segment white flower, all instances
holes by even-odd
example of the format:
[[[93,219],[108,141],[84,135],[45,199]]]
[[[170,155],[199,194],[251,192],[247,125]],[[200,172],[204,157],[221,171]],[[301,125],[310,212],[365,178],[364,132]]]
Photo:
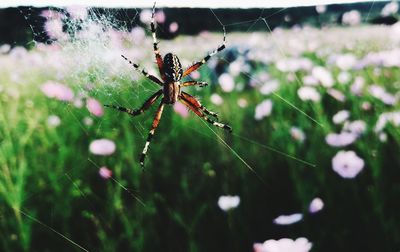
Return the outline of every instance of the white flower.
[[[346,98],[344,94],[340,91],[336,89],[331,88],[327,90],[327,93],[331,96],[338,101],[343,102],[347,99]]]
[[[304,101],[310,100],[315,102],[320,101],[321,97],[317,90],[315,88],[307,86],[306,86],[298,89],[297,93],[300,99]]]
[[[215,104],[216,105],[221,105],[223,102],[223,98],[217,94],[215,93],[211,95],[210,98],[211,102]]]
[[[382,131],[379,135],[379,140],[384,143],[385,142],[387,141],[387,134],[383,132]]]
[[[318,5],[314,8],[316,8],[317,13],[321,14],[326,12],[327,6],[325,5]]]
[[[381,11],[381,15],[384,16],[389,16],[393,14],[396,14],[399,8],[398,3],[395,1],[393,1],[385,5],[383,9]]]
[[[218,205],[223,211],[227,211],[231,209],[235,208],[239,205],[240,201],[240,197],[238,196],[233,196],[227,195],[225,196],[220,196],[218,200]]]
[[[374,129],[375,132],[378,133],[382,131],[385,127],[388,122],[392,123],[393,125],[397,127],[400,126],[400,111],[393,111],[395,112],[390,112],[384,113],[380,115]]]
[[[309,206],[309,212],[311,213],[315,213],[321,211],[323,209],[324,205],[323,201],[319,198],[314,198],[311,202]]]
[[[253,246],[254,252],[307,252],[311,250],[312,244],[305,238],[301,237],[294,240],[286,238],[283,238],[279,240],[273,240],[273,239],[265,241],[264,243],[255,243]]]
[[[336,65],[342,70],[349,70],[353,68],[356,64],[357,63],[357,59],[354,55],[350,54],[346,54],[342,55],[339,55],[336,59]]]
[[[356,120],[351,122],[346,122],[344,125],[343,129],[352,133],[359,135],[363,134],[366,130],[366,124],[364,121],[360,120]]]
[[[293,224],[302,220],[303,216],[301,213],[294,213],[296,214],[287,215],[283,215],[279,216],[273,220],[273,224],[274,223],[278,225],[288,225]]]
[[[357,156],[355,152],[353,151],[340,151],[333,157],[332,162],[332,166],[334,171],[344,178],[354,178],[360,172],[361,172],[364,167],[364,160]]]
[[[317,66],[312,69],[312,76],[313,76],[325,87],[332,87],[334,83],[334,80],[331,73],[325,68],[321,66]]]
[[[56,115],[50,115],[47,120],[47,124],[51,127],[56,127],[60,125],[61,121],[61,119]]]
[[[83,119],[83,123],[87,126],[91,126],[93,123],[93,119],[90,117],[86,117]]]
[[[333,116],[333,118],[332,119],[335,124],[340,124],[347,120],[349,118],[350,114],[351,113],[347,110],[342,110],[338,112]]]
[[[8,44],[4,44],[0,46],[0,54],[4,54],[8,53],[11,49],[11,46]]]
[[[350,88],[352,93],[356,95],[361,95],[363,87],[364,87],[364,81],[363,77],[359,76],[357,76],[354,81]]]
[[[346,71],[342,71],[342,73],[341,71],[337,77],[338,81],[342,84],[347,84],[351,79],[351,75],[350,73]]]
[[[256,120],[260,120],[270,115],[272,111],[272,108],[273,104],[271,100],[270,99],[266,99],[268,100],[265,100],[256,106],[255,113],[255,118]]]
[[[140,20],[141,22],[146,24],[151,22],[152,12],[152,11],[148,9],[145,9],[141,11],[140,16]]]
[[[307,75],[303,77],[303,84],[309,86],[316,86],[318,85],[318,81],[314,76],[310,75]]]
[[[331,133],[328,134],[325,139],[328,145],[335,147],[343,147],[351,144],[357,139],[357,135],[353,133],[344,131],[339,134]]]
[[[361,16],[360,12],[356,10],[352,10],[352,11],[347,12],[343,14],[342,19],[342,23],[348,25],[352,26],[357,25],[361,23]]]
[[[276,80],[272,80],[267,82],[260,88],[260,93],[264,95],[268,95],[276,91],[279,87],[279,82]]]
[[[395,104],[397,99],[396,98],[395,96],[388,93],[383,87],[376,85],[372,85],[369,87],[369,91],[372,96],[376,98],[381,100],[384,103],[388,105],[393,105]]]
[[[243,108],[247,107],[248,103],[248,101],[244,98],[239,98],[237,102],[239,106],[239,107]]]
[[[230,74],[224,73],[219,76],[218,81],[219,82],[221,87],[224,92],[230,92],[234,90],[235,85],[234,80]]]
[[[116,146],[114,142],[110,140],[106,139],[99,139],[91,142],[89,148],[90,152],[96,155],[100,155],[104,156],[113,154],[115,152],[116,148]]]

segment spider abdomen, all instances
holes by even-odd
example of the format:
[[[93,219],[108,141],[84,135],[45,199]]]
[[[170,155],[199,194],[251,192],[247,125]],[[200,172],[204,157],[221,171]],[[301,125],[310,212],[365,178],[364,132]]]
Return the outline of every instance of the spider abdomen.
[[[178,82],[171,82],[169,83],[165,83],[163,87],[164,101],[164,103],[170,104],[174,104],[177,101],[180,94],[180,83]]]

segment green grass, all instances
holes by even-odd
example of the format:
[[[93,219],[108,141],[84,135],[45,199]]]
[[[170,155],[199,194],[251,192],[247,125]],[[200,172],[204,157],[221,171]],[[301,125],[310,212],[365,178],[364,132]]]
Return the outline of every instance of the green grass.
[[[4,72],[0,78],[4,90],[0,94],[0,251],[80,251],[78,247],[64,237],[91,251],[251,251],[253,242],[261,242],[267,239],[286,237],[307,237],[313,244],[313,251],[392,251],[400,247],[400,223],[398,198],[400,194],[399,129],[389,125],[386,130],[389,139],[383,144],[372,130],[381,112],[394,110],[368,95],[357,97],[349,93],[349,86],[335,86],[346,94],[347,101],[341,104],[329,96],[324,89],[318,88],[323,97],[320,103],[302,102],[296,92],[299,85],[288,80],[272,66],[268,72],[281,82],[279,92],[269,97],[274,102],[272,114],[259,122],[254,119],[254,107],[266,98],[253,89],[225,94],[215,84],[200,90],[190,89],[190,93],[200,96],[207,107],[219,112],[224,122],[228,122],[234,129],[233,135],[214,128],[210,129],[192,113],[186,120],[173,112],[172,107],[167,107],[149,151],[145,171],[140,168],[138,159],[154,114],[154,109],[136,118],[107,109],[102,118],[94,118],[93,126],[86,126],[81,121],[90,114],[85,107],[81,108],[45,97],[39,88],[46,78],[34,72],[24,86],[16,86]],[[98,85],[89,94],[105,104],[116,103],[137,107],[151,94],[152,84],[140,79],[134,86],[125,80],[114,88]],[[368,125],[367,132],[354,144],[345,148],[334,148],[327,145],[324,140],[327,133],[341,130],[330,118],[340,109],[350,110],[352,120],[363,119]],[[346,180],[334,173],[331,167],[332,157],[341,149],[353,150],[367,163],[364,169],[354,180]],[[376,80],[371,69],[352,73],[353,77],[362,75],[368,84],[376,83],[386,85],[389,91],[400,70],[383,68],[384,73]],[[91,141],[98,138],[109,138],[116,142],[117,150],[112,156],[100,157],[89,153],[88,148]],[[303,222],[287,227],[277,226],[271,223],[277,215],[302,211],[305,215]],[[238,208],[226,213],[217,207],[218,197],[224,194],[235,194],[242,198]],[[307,214],[309,201],[318,196],[324,200],[326,209],[315,215]],[[307,137],[305,143],[299,143],[290,137],[289,130],[293,125],[303,129]],[[99,166],[106,166],[113,170],[114,180],[103,180],[98,176]],[[213,106],[208,97],[215,91],[225,99],[222,106]],[[53,114],[61,117],[61,125],[55,128],[47,126],[47,117]],[[316,124],[276,95],[283,98],[324,126]],[[373,109],[367,112],[360,109],[363,100],[371,102]],[[240,98],[247,98],[249,107],[239,108],[236,101]],[[254,169],[255,174],[236,156],[234,151]],[[316,165],[309,165],[287,156],[287,154]],[[230,147],[225,146],[215,134],[219,135]],[[255,68],[253,73],[263,71],[261,66]],[[18,95],[10,95],[9,90],[16,90]],[[73,82],[66,79],[65,83],[74,86]],[[217,81],[204,79],[212,84]]]

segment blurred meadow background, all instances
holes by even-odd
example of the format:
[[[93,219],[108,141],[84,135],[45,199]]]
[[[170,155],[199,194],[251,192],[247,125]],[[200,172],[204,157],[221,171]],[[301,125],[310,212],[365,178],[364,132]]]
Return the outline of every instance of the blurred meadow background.
[[[366,3],[269,9],[220,9],[156,8],[155,17],[161,54],[176,53],[186,68],[221,45],[226,28],[227,47],[186,79],[204,81],[210,85],[200,88],[186,88],[187,92],[199,98],[204,106],[218,113],[221,121],[233,127],[231,134],[206,123],[180,103],[166,107],[149,150],[144,171],[138,163],[158,103],[142,115],[135,117],[102,106],[107,103],[136,109],[160,87],[146,79],[122,58],[122,54],[158,77],[150,31],[151,9],[108,9],[77,6],[40,8],[26,7],[0,9],[0,251],[7,251],[368,251],[400,251],[400,26],[397,2],[364,2]]]

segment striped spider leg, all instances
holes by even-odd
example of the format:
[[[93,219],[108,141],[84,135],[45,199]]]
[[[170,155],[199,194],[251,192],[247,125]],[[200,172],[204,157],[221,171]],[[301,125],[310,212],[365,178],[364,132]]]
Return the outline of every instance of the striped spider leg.
[[[146,112],[144,111],[151,107],[154,103],[162,94],[162,89],[161,89],[155,93],[144,102],[142,106],[138,109],[130,109],[119,106],[113,105],[103,105],[106,107],[112,108],[129,114],[133,116],[136,116]]]
[[[140,157],[140,163],[142,167],[143,169],[144,167],[144,161],[151,141],[154,135],[154,133],[159,124],[162,114],[165,103],[162,100],[157,110],[156,114],[152,123],[152,126],[147,138],[144,148]]]
[[[155,18],[154,20],[155,12],[155,4],[157,3],[154,3],[152,11],[151,24],[151,29],[153,40],[153,49],[155,56],[157,65],[158,65],[159,72],[161,76],[163,81],[166,81],[166,77],[164,72],[163,65],[164,65],[162,57],[159,51],[158,45],[159,41],[157,40],[155,22]]]
[[[180,98],[180,102],[181,102],[194,112],[197,115],[202,118],[209,123],[220,128],[230,131],[228,132],[232,132],[232,127],[226,124],[221,123],[214,120],[207,116],[206,115],[217,117],[217,113],[210,111],[207,109],[194,97],[185,92],[181,92]]]

